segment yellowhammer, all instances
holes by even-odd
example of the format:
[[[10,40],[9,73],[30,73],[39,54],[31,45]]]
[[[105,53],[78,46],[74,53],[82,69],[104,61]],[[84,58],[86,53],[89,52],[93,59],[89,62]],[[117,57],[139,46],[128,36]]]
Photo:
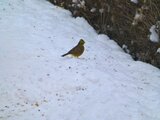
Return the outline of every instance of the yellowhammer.
[[[82,56],[82,54],[84,51],[84,45],[85,41],[82,39],[80,39],[79,43],[73,48],[68,52],[65,54],[61,56],[63,57],[70,54],[75,57],[79,57],[81,54]]]

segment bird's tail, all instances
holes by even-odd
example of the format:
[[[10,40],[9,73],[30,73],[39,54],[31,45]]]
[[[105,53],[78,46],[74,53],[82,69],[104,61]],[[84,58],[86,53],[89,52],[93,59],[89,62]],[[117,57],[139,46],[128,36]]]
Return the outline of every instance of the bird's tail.
[[[60,56],[63,57],[69,54],[67,53]]]

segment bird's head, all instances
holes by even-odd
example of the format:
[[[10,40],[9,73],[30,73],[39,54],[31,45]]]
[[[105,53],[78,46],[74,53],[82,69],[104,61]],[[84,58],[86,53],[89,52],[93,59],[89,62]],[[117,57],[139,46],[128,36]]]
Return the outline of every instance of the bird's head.
[[[86,42],[82,39],[81,38],[78,44],[80,45],[84,45],[85,43]]]

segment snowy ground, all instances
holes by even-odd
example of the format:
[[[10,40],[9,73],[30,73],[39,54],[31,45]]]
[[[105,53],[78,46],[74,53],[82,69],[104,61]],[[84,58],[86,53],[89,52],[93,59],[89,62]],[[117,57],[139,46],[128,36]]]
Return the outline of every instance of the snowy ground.
[[[124,53],[121,49],[115,42],[104,35],[98,35],[88,23],[82,18],[72,18],[70,12],[54,6],[44,0],[1,0],[0,3],[0,83],[0,120],[160,120],[160,70],[148,64],[140,62],[133,61],[129,55]],[[85,52],[79,59],[68,57],[61,57],[61,55],[65,53],[71,48],[76,45],[81,38],[85,40]]]

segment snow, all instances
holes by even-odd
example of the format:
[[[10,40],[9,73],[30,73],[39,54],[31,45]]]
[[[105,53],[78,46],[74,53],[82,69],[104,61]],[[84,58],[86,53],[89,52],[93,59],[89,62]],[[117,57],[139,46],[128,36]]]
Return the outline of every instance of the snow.
[[[160,53],[160,48],[158,48],[157,51],[157,53]]]
[[[150,35],[150,41],[155,42],[159,42],[159,36],[157,32],[156,31],[156,26],[154,25],[152,25],[150,29],[151,34]]]
[[[78,3],[78,0],[72,0],[73,3]]]
[[[136,4],[138,3],[138,0],[132,0],[130,1]]]
[[[159,120],[160,118],[160,70],[148,64],[141,62],[132,60],[131,56],[123,52],[123,51],[114,41],[109,39],[106,35],[98,35],[92,27],[82,17],[72,18],[70,12],[58,7],[52,5],[48,2],[44,0],[7,0],[3,1],[0,1],[0,31],[1,35],[0,44],[0,93],[1,97],[0,102],[0,119],[5,120],[87,120]],[[79,58],[73,58],[69,56],[65,57],[60,57],[69,49],[76,45],[81,38],[85,40],[85,53]]]
[[[132,25],[137,25],[139,23],[137,22],[143,21],[144,17],[142,10],[143,9],[137,9],[135,14],[134,19],[132,23]]]
[[[130,50],[129,50],[127,45],[123,44],[122,47],[122,48],[126,53],[130,53]]]
[[[89,11],[93,13],[96,11],[96,8],[93,8]]]

